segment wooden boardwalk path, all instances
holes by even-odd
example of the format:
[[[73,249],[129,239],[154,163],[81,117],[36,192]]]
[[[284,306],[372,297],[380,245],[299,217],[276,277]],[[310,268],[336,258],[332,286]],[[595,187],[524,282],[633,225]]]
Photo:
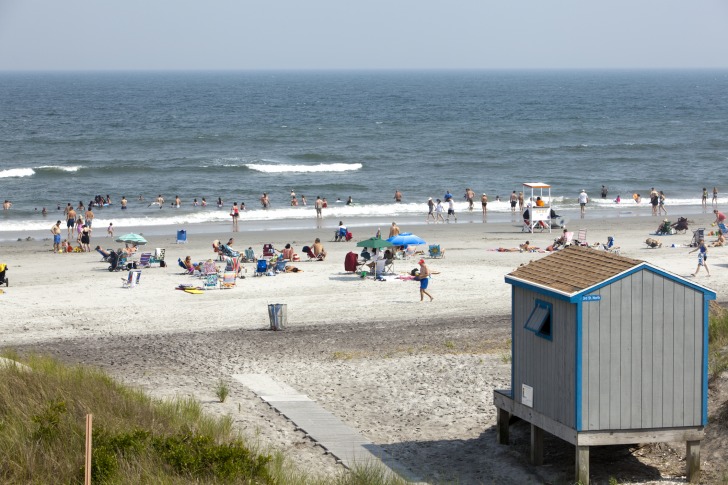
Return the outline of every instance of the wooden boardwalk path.
[[[380,447],[372,443],[309,397],[282,383],[276,381],[268,375],[260,374],[239,374],[232,377],[247,387],[277,411],[291,421],[310,438],[331,454],[347,468],[379,462],[394,473],[411,482],[420,482],[421,480],[400,464]]]

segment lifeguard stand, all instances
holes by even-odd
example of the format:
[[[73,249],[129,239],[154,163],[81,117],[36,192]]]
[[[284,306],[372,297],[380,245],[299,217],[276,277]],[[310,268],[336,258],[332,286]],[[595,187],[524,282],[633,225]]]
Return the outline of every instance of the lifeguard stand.
[[[529,209],[529,216],[530,231],[533,232],[534,227],[540,222],[545,222],[548,226],[549,232],[551,232],[551,200],[550,185],[538,182],[536,183],[522,183],[525,188],[524,193],[524,199],[528,193],[528,189],[530,189],[530,196],[531,206]],[[535,206],[537,197],[544,201],[544,205],[540,207]],[[544,190],[546,190],[546,195],[544,195]]]

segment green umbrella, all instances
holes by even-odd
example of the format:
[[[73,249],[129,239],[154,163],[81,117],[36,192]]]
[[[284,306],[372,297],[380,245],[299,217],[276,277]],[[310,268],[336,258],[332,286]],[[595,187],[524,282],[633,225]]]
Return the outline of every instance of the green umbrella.
[[[360,242],[355,245],[358,247],[372,248],[379,249],[393,246],[393,244],[385,239],[384,239],[374,237]]]
[[[118,242],[128,243],[136,245],[143,245],[147,243],[147,241],[145,238],[138,234],[133,233],[129,233],[121,236],[116,239],[117,243]]]

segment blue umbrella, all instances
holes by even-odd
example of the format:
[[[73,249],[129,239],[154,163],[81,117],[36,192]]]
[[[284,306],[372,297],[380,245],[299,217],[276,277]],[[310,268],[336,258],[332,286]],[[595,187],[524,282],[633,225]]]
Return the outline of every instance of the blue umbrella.
[[[423,239],[411,233],[402,233],[388,239],[389,242],[396,246],[422,245],[427,244]]]

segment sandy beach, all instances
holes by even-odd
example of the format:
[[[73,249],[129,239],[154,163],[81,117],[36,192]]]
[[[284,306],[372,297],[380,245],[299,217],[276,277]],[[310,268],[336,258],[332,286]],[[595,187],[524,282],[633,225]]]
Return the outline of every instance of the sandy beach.
[[[531,245],[545,249],[562,231],[522,233],[520,220],[481,223],[480,214],[464,214],[458,224],[415,224],[398,221],[403,232],[412,232],[446,250],[444,259],[424,258],[434,275],[430,287],[434,302],[420,302],[417,283],[393,278],[379,281],[344,272],[344,256],[380,227],[385,236],[392,221],[383,219],[355,228],[352,242],[332,242],[335,221],[327,219],[323,228],[288,230],[247,230],[242,222],[240,232],[232,233],[229,226],[186,226],[188,244],[175,244],[175,233],[141,228],[150,241],[146,248],[165,248],[168,267],[144,269],[138,288],[122,289],[122,272],[109,272],[97,253],[53,254],[50,239],[34,234],[30,240],[0,243],[0,262],[8,263],[10,285],[0,297],[2,346],[25,352],[49,353],[67,362],[97,365],[128,384],[142,388],[157,397],[194,396],[213,414],[232,414],[238,427],[261,445],[283,449],[293,462],[308,470],[333,475],[342,467],[231,376],[246,373],[266,374],[308,395],[429,483],[535,483],[568,481],[573,475],[573,447],[549,436],[546,442],[545,467],[528,465],[528,429],[523,423],[513,426],[511,447],[496,445],[492,390],[510,385],[510,289],[503,277],[518,266],[544,256],[545,252],[497,252],[497,247],[514,248],[529,239]],[[212,239],[226,240],[234,236],[237,251],[252,246],[258,255],[266,242],[280,248],[290,242],[297,252],[320,237],[328,254],[326,261],[293,263],[301,272],[253,278],[254,264],[245,264],[245,279],[238,279],[236,288],[189,294],[175,289],[180,283],[197,283],[201,280],[183,274],[175,261],[189,254],[195,262],[213,258]],[[690,214],[690,232],[663,237],[652,235],[662,218],[646,216],[570,218],[569,231],[587,230],[588,243],[604,243],[612,235],[624,256],[645,260],[683,277],[696,271],[697,253],[689,254],[693,228],[704,227],[710,232],[713,213]],[[591,456],[591,475],[596,484],[615,476],[620,482],[684,481],[684,446],[657,445],[634,450],[628,447],[599,448]],[[727,248],[709,248],[710,278],[702,270],[695,279],[717,292],[719,304],[728,300]],[[701,457],[708,477],[726,461],[721,441],[709,433]],[[267,304],[286,303],[289,323],[283,332],[268,332]],[[215,401],[214,387],[221,378],[230,384],[231,394],[224,405]],[[100,226],[91,241],[91,246],[117,247]],[[395,261],[396,274],[407,274],[418,265],[417,258]],[[643,243],[648,236],[661,240],[662,248],[650,249]]]

